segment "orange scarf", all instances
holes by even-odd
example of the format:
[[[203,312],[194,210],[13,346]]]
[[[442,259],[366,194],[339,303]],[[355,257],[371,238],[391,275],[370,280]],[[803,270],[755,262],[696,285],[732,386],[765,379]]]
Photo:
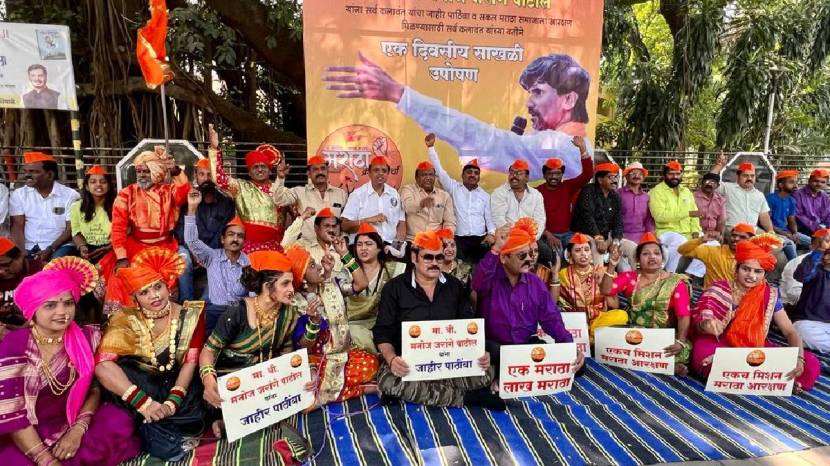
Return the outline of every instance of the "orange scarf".
[[[767,327],[765,315],[766,301],[769,291],[769,285],[765,282],[760,285],[754,287],[745,294],[737,308],[735,316],[724,333],[725,342],[732,347],[761,347],[765,346]]]

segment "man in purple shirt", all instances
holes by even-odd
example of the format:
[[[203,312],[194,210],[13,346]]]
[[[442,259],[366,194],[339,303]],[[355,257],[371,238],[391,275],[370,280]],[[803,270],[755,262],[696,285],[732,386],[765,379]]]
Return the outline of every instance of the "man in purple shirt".
[[[501,345],[544,343],[536,334],[539,326],[558,343],[574,341],[572,336],[565,327],[559,310],[542,280],[530,271],[531,263],[530,246],[536,239],[524,229],[515,227],[509,229],[505,226],[497,230],[495,244],[480,262],[473,277],[472,287],[476,291],[480,313],[485,320],[486,348],[497,374]],[[583,353],[578,351],[574,366],[575,371],[582,367],[584,360]],[[558,280],[551,285],[558,286]]]
[[[618,190],[620,196],[624,238],[637,243],[645,232],[654,232],[656,227],[649,209],[649,196],[646,190],[642,187],[642,183],[648,175],[648,171],[638,162],[633,162],[624,169],[623,174],[627,184]]]
[[[792,195],[796,202],[796,219],[799,232],[803,233],[810,236],[817,230],[830,226],[830,197],[824,190],[828,182],[830,175],[830,171],[822,169],[817,169],[812,171],[809,179],[808,185],[795,191]]]

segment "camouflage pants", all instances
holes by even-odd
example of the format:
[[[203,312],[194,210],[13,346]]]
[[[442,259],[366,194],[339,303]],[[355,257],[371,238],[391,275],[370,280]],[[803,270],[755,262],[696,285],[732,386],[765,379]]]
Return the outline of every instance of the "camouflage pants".
[[[382,362],[378,374],[378,381],[379,389],[383,394],[398,397],[406,401],[427,406],[445,407],[449,406],[462,407],[464,396],[467,392],[489,386],[494,376],[494,371],[492,365],[483,376],[467,377],[425,381],[413,381],[405,382],[393,374],[388,364]]]

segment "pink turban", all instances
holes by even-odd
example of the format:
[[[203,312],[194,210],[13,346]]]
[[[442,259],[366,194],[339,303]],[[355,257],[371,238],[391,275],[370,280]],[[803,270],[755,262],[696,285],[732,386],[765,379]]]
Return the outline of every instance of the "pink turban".
[[[14,301],[27,320],[32,319],[38,308],[50,299],[68,291],[72,294],[73,299],[77,302],[80,297],[83,277],[79,274],[70,270],[53,270],[42,271],[34,275],[24,278],[15,292]],[[71,362],[79,374],[79,378],[70,390],[67,406],[67,418],[70,425],[75,422],[79,411],[83,404],[93,376],[94,368],[94,361],[91,347],[80,328],[75,322],[71,322],[64,335],[64,348]]]

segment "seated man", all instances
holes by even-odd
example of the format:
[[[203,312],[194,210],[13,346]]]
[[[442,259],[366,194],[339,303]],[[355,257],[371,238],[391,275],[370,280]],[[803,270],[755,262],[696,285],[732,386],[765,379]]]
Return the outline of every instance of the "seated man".
[[[13,191],[9,201],[9,213],[11,220],[11,238],[19,249],[25,250],[28,255],[36,255],[44,263],[55,257],[70,255],[78,253],[71,242],[71,227],[69,221],[70,205],[81,197],[78,192],[65,186],[58,182],[58,166],[56,160],[50,155],[38,152],[25,152],[23,169],[26,185]]]
[[[766,195],[767,202],[770,209],[770,215],[775,233],[790,239],[795,244],[788,244],[782,249],[788,262],[797,256],[796,246],[800,246],[805,248],[809,247],[811,240],[810,236],[798,232],[796,220],[796,202],[792,194],[796,190],[798,170],[781,170],[776,176],[776,183],[777,191]]]
[[[641,185],[648,176],[648,170],[644,168],[640,162],[632,162],[623,171],[623,176],[626,180],[626,184],[617,190],[620,198],[623,221],[624,238],[634,242],[638,242],[645,232],[653,232],[657,229],[649,207],[650,196],[647,189]]]
[[[747,224],[737,224],[731,230],[729,242],[725,244],[705,244],[709,241],[716,240],[720,237],[710,230],[704,237],[692,239],[680,245],[677,250],[681,255],[694,259],[699,259],[706,266],[706,273],[704,277],[704,288],[708,288],[716,281],[734,279],[736,263],[735,258],[736,245],[740,241],[753,237],[755,229]]]
[[[38,259],[27,257],[8,237],[0,237],[0,342],[8,331],[21,327],[27,322],[13,300],[15,292],[22,279],[41,271],[42,264]]]
[[[414,239],[411,252],[412,267],[387,282],[381,293],[377,322],[373,329],[374,341],[383,359],[378,374],[378,386],[384,397],[384,402],[389,402],[398,397],[410,402],[432,406],[460,406],[478,405],[497,410],[506,410],[505,402],[491,393],[489,387],[493,380],[494,372],[490,364],[490,355],[486,352],[478,361],[480,368],[487,370],[484,376],[405,382],[400,379],[409,373],[411,367],[399,355],[401,351],[401,323],[408,321],[463,319],[474,317],[473,307],[467,298],[463,286],[459,280],[440,271],[440,264],[443,260],[443,244],[436,232],[420,232]]]
[[[496,235],[496,241],[490,252],[479,263],[474,275],[472,285],[475,292],[481,316],[485,319],[486,346],[494,367],[498,368],[501,345],[544,343],[536,336],[539,327],[558,343],[573,341],[573,337],[565,327],[559,310],[544,282],[531,271],[530,247],[536,243],[535,237],[521,226],[498,228]],[[573,367],[577,370],[583,365],[583,355],[579,351]],[[553,283],[558,286],[558,280]]]
[[[803,286],[801,282],[795,279],[795,271],[805,258],[809,257],[809,253],[798,256],[787,263],[782,271],[779,289],[781,300],[788,310],[792,309],[798,302],[802,291]],[[830,229],[820,229],[813,234],[810,251],[824,251],[830,249]]]
[[[806,347],[825,353],[830,352],[830,249],[823,248],[821,245],[805,257],[794,273],[794,278],[803,285],[793,316],[794,325]],[[818,230],[822,239],[830,237],[830,230]]]
[[[666,258],[665,271],[676,272],[679,262],[680,256],[677,252],[677,247],[690,239],[697,237],[701,230],[699,219],[700,214],[698,210],[694,196],[688,188],[681,186],[682,172],[683,167],[676,159],[665,164],[663,168],[663,181],[653,188],[650,193],[649,208],[656,224],[656,235],[665,250]]]
[[[830,179],[830,170],[822,169],[816,169],[811,172],[807,185],[797,190],[792,194],[796,202],[796,218],[799,231],[810,236],[816,230],[830,227],[830,196],[824,191]]]

